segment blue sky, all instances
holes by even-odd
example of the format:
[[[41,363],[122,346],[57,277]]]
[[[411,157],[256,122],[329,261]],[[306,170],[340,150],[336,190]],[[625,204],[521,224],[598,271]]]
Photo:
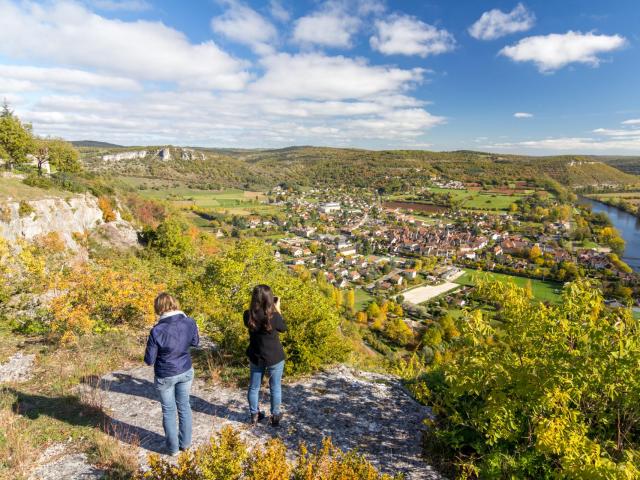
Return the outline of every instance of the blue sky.
[[[358,0],[301,1],[281,0],[211,0],[203,1],[95,0],[51,2],[0,0],[0,96],[7,98],[21,117],[33,123],[36,133],[73,139],[96,139],[129,145],[160,144],[232,147],[279,147],[293,145],[314,145],[444,150],[467,149],[540,155],[555,153],[640,154],[640,26],[640,4],[635,0],[491,1],[469,0],[408,1]]]

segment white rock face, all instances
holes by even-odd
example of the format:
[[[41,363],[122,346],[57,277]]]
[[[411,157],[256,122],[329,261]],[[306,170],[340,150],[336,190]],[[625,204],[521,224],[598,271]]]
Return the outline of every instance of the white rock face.
[[[165,161],[170,161],[172,157],[170,148],[164,148],[160,150],[159,149],[158,154],[160,160]]]
[[[37,236],[54,232],[58,232],[60,236],[68,247],[75,250],[79,248],[73,237],[73,233],[82,233],[93,229],[103,222],[101,210],[98,206],[97,199],[89,194],[73,196],[67,200],[55,198],[36,200],[27,202],[33,211],[27,215],[20,217],[20,201],[8,201],[4,207],[4,218],[0,220],[0,237],[4,238],[9,241],[14,241],[19,239],[30,240]]]
[[[146,157],[148,152],[145,150],[138,151],[133,151],[123,152],[112,154],[103,155],[102,158],[105,161],[117,161],[138,159]]]

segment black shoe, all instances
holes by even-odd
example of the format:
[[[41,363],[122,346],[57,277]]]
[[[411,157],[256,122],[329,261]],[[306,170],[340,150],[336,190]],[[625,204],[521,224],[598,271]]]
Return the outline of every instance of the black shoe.
[[[265,418],[265,414],[261,412],[260,412],[256,414],[251,414],[251,418],[250,422],[252,425],[256,425]]]
[[[281,414],[276,414],[271,416],[271,424],[273,427],[277,427],[281,424],[280,423],[282,416]]]

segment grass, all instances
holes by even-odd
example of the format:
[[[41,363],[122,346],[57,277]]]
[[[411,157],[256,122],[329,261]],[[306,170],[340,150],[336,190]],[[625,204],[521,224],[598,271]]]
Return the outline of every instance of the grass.
[[[466,209],[485,210],[508,210],[510,205],[523,196],[522,194],[515,194],[511,195],[477,191],[437,188],[433,187],[428,190],[438,193],[449,193],[456,200],[461,202],[462,207]]]
[[[355,291],[355,305],[356,311],[364,310],[373,299],[371,295],[362,288],[356,288]]]
[[[69,197],[73,195],[68,192],[64,192],[54,189],[49,189],[47,190],[26,185],[19,179],[15,178],[10,178],[0,177],[0,199],[6,199],[10,198],[18,200],[35,200],[44,198],[59,197]]]
[[[103,431],[109,418],[103,411],[100,397],[96,395],[82,395],[74,388],[81,383],[93,379],[109,371],[135,361],[139,361],[144,343],[138,335],[122,332],[109,332],[100,336],[85,336],[73,347],[64,348],[30,337],[20,336],[20,345],[16,344],[16,335],[6,328],[0,328],[0,350],[7,352],[21,347],[22,353],[36,353],[36,362],[33,371],[33,378],[25,382],[0,386],[0,478],[24,478],[35,465],[40,455],[47,447],[57,443],[65,443],[65,451],[79,451],[88,453],[91,462],[108,468],[115,474],[109,478],[130,478],[138,466],[134,450],[121,444]]]
[[[462,285],[473,286],[476,282],[476,277],[480,276],[488,279],[491,281],[508,282],[512,282],[519,287],[524,288],[528,282],[531,282],[533,294],[534,298],[541,301],[547,301],[553,303],[560,303],[560,293],[556,292],[562,289],[562,285],[558,283],[549,281],[545,281],[492,272],[482,272],[470,269],[464,269],[465,273],[453,282]]]

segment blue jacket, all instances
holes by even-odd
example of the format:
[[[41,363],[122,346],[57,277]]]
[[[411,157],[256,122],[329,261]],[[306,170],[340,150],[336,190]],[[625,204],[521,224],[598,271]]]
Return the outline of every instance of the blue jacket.
[[[164,378],[178,375],[192,369],[192,364],[190,353],[190,347],[198,346],[199,342],[198,328],[194,320],[178,310],[161,316],[159,322],[152,328],[148,338],[144,360],[147,365],[153,365],[156,378]]]

